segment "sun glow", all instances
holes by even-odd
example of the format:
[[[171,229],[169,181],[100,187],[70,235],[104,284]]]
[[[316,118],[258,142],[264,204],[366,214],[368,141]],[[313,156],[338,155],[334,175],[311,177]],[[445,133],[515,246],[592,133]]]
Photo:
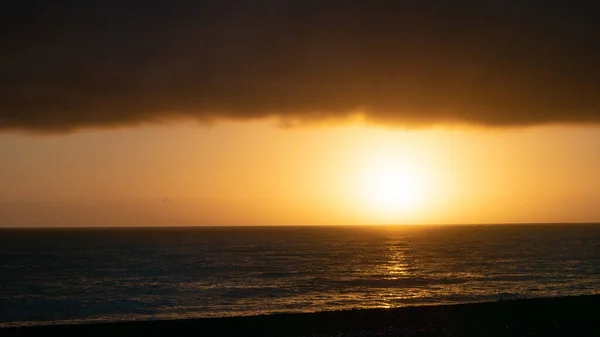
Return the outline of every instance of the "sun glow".
[[[399,168],[383,168],[370,174],[368,178],[369,188],[368,197],[375,208],[385,211],[389,211],[400,210],[404,211],[409,210],[417,206],[422,202],[424,197],[423,184],[423,178],[419,173],[409,169]]]
[[[414,158],[404,156],[384,155],[371,159],[362,171],[362,202],[370,218],[378,222],[400,222],[409,221],[416,218],[432,200],[431,181],[431,174],[425,165]]]

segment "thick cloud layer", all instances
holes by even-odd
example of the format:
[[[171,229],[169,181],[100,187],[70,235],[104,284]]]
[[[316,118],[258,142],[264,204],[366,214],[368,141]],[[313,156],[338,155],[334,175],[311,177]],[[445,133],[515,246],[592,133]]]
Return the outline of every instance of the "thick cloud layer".
[[[285,121],[297,121],[341,118],[360,110],[369,121],[409,126],[442,123],[467,123],[497,126],[551,123],[600,123],[600,22],[591,1],[402,1],[354,0],[126,1],[20,1],[2,8],[0,70],[0,129],[22,129],[36,131],[61,131],[85,127],[127,125],[189,117],[208,121],[223,118],[246,119],[277,116]]]

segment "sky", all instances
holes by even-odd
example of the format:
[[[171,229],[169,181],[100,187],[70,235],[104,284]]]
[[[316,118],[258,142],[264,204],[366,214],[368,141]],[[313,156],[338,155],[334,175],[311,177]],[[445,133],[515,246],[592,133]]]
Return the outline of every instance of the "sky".
[[[600,222],[600,40],[593,2],[473,1],[212,1],[63,1],[18,1],[4,7],[0,19],[2,52],[0,69],[0,226],[272,225],[423,224],[465,223]]]

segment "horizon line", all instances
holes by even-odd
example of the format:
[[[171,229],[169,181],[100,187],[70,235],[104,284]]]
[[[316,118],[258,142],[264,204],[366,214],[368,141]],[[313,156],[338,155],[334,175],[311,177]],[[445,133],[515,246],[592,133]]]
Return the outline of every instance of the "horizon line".
[[[517,222],[495,223],[452,223],[444,224],[440,223],[436,224],[360,224],[338,225],[246,225],[155,225],[132,225],[120,226],[116,225],[112,226],[45,226],[0,226],[0,230],[7,229],[139,229],[148,228],[152,229],[165,228],[280,228],[317,227],[420,227],[471,226],[519,226],[554,225],[600,225],[600,221],[582,221],[580,222]]]

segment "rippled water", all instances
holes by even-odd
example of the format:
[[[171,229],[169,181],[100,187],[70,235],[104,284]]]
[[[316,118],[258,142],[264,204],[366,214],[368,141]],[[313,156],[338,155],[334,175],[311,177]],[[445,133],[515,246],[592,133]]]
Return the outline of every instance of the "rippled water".
[[[600,225],[531,225],[524,226],[384,227],[173,228],[107,229],[0,230],[0,326],[77,322],[251,315],[280,312],[308,312],[329,310],[497,300],[503,298],[551,296],[600,293]]]

